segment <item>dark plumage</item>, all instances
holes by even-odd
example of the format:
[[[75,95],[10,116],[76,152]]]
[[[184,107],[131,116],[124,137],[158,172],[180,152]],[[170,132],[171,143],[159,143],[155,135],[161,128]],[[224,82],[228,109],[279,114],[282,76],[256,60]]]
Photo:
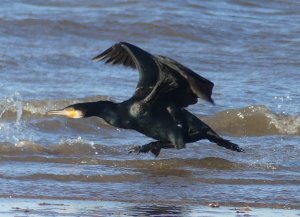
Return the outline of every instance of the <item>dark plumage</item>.
[[[189,105],[197,103],[197,98],[201,98],[210,102],[214,103],[211,97],[214,84],[210,81],[199,75],[176,61],[164,56],[156,55],[151,54],[134,45],[124,42],[120,42],[109,48],[99,55],[93,58],[94,61],[106,60],[106,63],[113,64],[113,65],[120,64],[139,70],[139,78],[133,98],[141,98],[147,101],[155,101],[155,98],[159,98],[160,103],[165,102],[165,106],[171,104],[180,107],[185,107]]]
[[[114,45],[99,55],[94,58],[94,60],[106,60],[107,63],[116,64],[122,64],[139,70],[139,80],[135,92],[131,98],[121,103],[116,103],[108,101],[103,101],[70,105],[62,110],[54,111],[50,111],[49,114],[64,115],[73,118],[96,116],[100,117],[110,124],[116,127],[136,130],[156,140],[148,144],[131,149],[130,152],[147,152],[151,151],[157,157],[160,152],[161,148],[185,148],[185,143],[190,143],[202,139],[206,139],[228,149],[240,152],[243,151],[239,146],[227,140],[224,140],[207,125],[191,113],[183,108],[197,102],[197,98],[202,98],[213,103],[211,96],[212,93],[213,83],[197,74],[191,70],[177,62],[166,57],[160,56],[155,56],[129,43],[122,42]]]

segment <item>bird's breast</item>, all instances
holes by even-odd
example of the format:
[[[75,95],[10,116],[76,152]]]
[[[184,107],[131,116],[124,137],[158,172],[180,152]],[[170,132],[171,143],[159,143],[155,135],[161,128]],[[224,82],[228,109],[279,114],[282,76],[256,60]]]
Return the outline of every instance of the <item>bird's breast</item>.
[[[129,113],[132,117],[137,118],[141,116],[146,115],[147,111],[147,109],[145,109],[145,105],[141,103],[135,102],[137,103],[132,104],[129,109]]]

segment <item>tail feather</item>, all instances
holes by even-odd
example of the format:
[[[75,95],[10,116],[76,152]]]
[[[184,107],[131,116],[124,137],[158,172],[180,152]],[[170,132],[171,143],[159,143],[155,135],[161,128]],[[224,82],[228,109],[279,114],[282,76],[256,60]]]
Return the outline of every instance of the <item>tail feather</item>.
[[[227,149],[228,149],[239,152],[246,152],[236,144],[231,142],[232,141],[226,140],[224,139],[219,136],[219,135],[212,131],[208,131],[210,132],[207,132],[207,139],[212,142],[216,143],[218,145]]]

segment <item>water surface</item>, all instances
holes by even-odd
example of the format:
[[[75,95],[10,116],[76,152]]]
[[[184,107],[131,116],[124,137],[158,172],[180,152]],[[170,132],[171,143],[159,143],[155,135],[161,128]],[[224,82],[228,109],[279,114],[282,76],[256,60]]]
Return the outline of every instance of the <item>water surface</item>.
[[[0,183],[0,197],[65,200],[112,201],[138,207],[142,204],[147,207],[173,205],[166,214],[182,213],[175,207],[187,208],[217,202],[222,205],[238,207],[243,206],[270,208],[285,208],[300,209],[300,150],[299,146],[300,126],[300,63],[299,59],[300,51],[300,4],[296,1],[243,1],[235,0],[213,1],[166,1],[162,2],[144,1],[99,1],[85,0],[67,1],[3,0],[0,7]],[[48,110],[62,108],[72,103],[105,99],[120,101],[127,99],[133,93],[138,77],[137,72],[123,67],[116,67],[92,62],[90,59],[118,41],[128,41],[156,54],[166,55],[177,60],[215,83],[213,97],[217,105],[213,106],[202,101],[188,108],[226,138],[235,142],[245,149],[247,153],[236,153],[205,141],[188,144],[185,150],[163,150],[157,159],[149,154],[130,155],[126,152],[131,146],[149,143],[150,139],[134,131],[113,128],[97,118],[75,120],[46,116]]]

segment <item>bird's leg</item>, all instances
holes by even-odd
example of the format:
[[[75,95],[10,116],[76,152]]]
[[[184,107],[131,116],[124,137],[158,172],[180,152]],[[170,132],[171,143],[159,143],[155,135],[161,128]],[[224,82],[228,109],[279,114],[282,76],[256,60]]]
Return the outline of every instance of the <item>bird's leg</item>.
[[[170,148],[174,148],[176,147],[172,144],[168,142],[156,141],[152,142],[151,142],[142,146],[138,146],[134,147],[129,150],[129,153],[148,153],[150,151],[157,157],[159,155],[160,151],[162,148],[166,149]]]

